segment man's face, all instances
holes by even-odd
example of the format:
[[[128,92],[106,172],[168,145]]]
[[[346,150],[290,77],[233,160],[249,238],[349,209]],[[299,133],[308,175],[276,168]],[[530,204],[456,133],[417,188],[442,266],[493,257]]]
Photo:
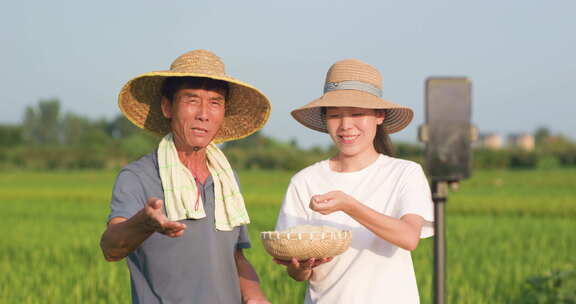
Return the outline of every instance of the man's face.
[[[175,94],[172,102],[165,98],[162,99],[162,110],[165,117],[172,120],[170,123],[176,147],[180,150],[189,151],[195,147],[205,148],[217,134],[223,122],[225,113],[225,99],[223,92],[201,89],[180,89]]]

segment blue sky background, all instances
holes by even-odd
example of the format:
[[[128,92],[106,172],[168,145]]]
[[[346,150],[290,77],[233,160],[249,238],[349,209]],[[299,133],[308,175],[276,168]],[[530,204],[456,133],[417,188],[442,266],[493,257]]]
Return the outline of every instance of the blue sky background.
[[[43,98],[60,98],[64,110],[94,118],[111,118],[119,114],[116,95],[126,81],[143,72],[167,69],[175,58],[186,51],[201,48],[213,51],[225,61],[228,74],[256,86],[271,98],[274,112],[263,132],[282,140],[296,138],[301,146],[324,145],[330,141],[327,136],[300,126],[289,115],[290,111],[320,96],[326,71],[337,59],[358,58],[377,67],[382,72],[385,98],[413,108],[416,116],[410,127],[393,136],[393,140],[416,141],[416,126],[423,122],[424,80],[431,76],[467,76],[473,83],[473,121],[482,132],[498,132],[504,136],[510,133],[533,132],[538,126],[546,126],[554,132],[576,139],[576,17],[576,1],[281,1],[144,1],[34,1],[5,2],[0,5],[0,84],[0,124],[21,122],[24,109]]]

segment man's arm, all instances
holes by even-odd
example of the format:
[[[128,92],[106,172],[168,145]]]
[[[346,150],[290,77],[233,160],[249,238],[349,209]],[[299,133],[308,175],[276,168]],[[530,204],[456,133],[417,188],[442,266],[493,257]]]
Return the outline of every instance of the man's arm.
[[[121,260],[137,248],[154,232],[159,232],[171,237],[176,237],[181,236],[184,232],[186,225],[182,223],[174,221],[169,221],[164,214],[162,206],[164,202],[157,198],[150,198],[143,209],[142,209],[129,219],[118,217],[112,218],[109,222],[107,228],[101,237],[100,246],[107,261],[117,261]]]
[[[243,302],[249,304],[270,304],[262,292],[260,288],[258,276],[256,272],[250,263],[245,257],[241,248],[236,250],[234,255],[238,272],[241,292],[242,296]]]

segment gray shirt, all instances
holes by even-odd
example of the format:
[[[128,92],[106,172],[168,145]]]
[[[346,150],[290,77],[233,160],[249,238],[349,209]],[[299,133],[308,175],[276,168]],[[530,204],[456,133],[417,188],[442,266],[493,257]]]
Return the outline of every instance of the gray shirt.
[[[215,230],[214,205],[214,187],[212,178],[208,177],[200,190],[206,213],[206,218],[191,220],[183,220],[187,227],[182,237],[172,238],[155,232],[127,257],[127,262],[130,272],[133,303],[235,303],[241,303],[238,274],[234,257],[234,253],[237,248],[250,248],[246,226],[237,227],[230,231],[219,231]],[[162,186],[158,171],[157,154],[154,152],[122,168],[118,176],[113,191],[109,219],[116,217],[129,218],[142,209],[150,196],[164,199]]]

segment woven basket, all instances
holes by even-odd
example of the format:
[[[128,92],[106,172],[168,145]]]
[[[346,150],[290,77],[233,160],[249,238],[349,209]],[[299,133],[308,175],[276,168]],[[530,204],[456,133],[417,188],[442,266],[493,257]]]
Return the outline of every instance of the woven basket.
[[[338,231],[313,231],[309,232],[301,231],[296,232],[292,231],[273,231],[261,232],[260,236],[266,250],[269,254],[278,259],[283,260],[289,260],[292,258],[299,260],[306,260],[312,258],[324,258],[337,256],[347,250],[350,245],[352,235],[350,231]]]

